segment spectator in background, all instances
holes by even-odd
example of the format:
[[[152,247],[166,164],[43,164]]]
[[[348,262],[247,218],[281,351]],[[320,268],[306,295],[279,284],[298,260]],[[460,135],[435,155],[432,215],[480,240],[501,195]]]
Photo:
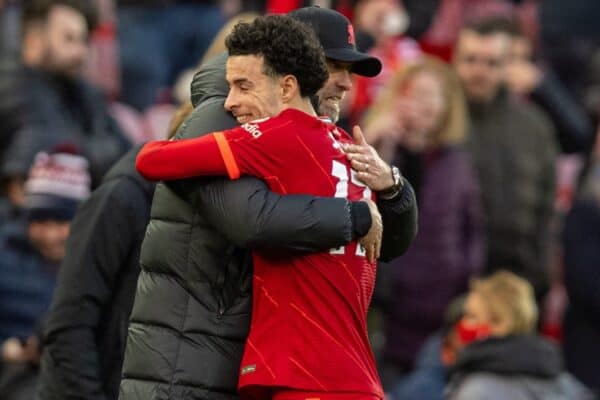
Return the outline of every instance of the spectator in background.
[[[82,67],[86,57],[89,31],[94,24],[94,13],[85,0],[30,0],[23,5],[21,18],[23,41],[21,52],[22,66],[13,74],[3,75],[0,80],[6,80],[7,85],[13,84],[13,92],[23,96],[23,117],[6,152],[1,172],[9,187],[13,188],[12,202],[18,206],[22,201],[23,178],[26,174],[35,154],[39,151],[67,143],[74,145],[89,162],[93,186],[129,146],[115,122],[108,116],[105,102],[100,93],[80,79]]]
[[[515,94],[530,100],[548,114],[556,128],[557,138],[563,153],[583,152],[591,146],[593,140],[594,130],[592,122],[586,112],[574,99],[571,94],[558,79],[551,69],[540,67],[533,62],[533,45],[531,41],[521,30],[516,20],[512,19],[507,19],[506,31],[512,38],[510,58],[507,67],[507,86]]]
[[[447,393],[447,400],[463,400],[484,399],[495,400],[516,399],[529,400],[546,399],[569,400],[593,400],[592,396],[586,388],[563,370],[560,351],[551,343],[533,334],[536,328],[538,313],[532,287],[528,282],[507,271],[498,271],[489,277],[473,282],[465,303],[464,316],[458,326],[458,333],[463,343],[468,344],[459,354],[450,375],[450,382]]]
[[[506,68],[510,52],[510,36],[503,31],[504,19],[487,18],[471,23],[463,28],[455,47],[453,63],[465,91],[471,123],[471,134],[468,141],[468,147],[473,158],[480,184],[486,221],[487,241],[486,274],[508,265],[515,273],[527,279],[534,288],[539,301],[548,290],[550,257],[552,246],[551,224],[555,194],[555,170],[556,146],[553,126],[544,113],[532,104],[514,98],[505,88]]]
[[[70,222],[79,203],[90,194],[90,179],[86,160],[78,155],[63,153],[38,153],[25,185],[25,221],[17,220],[4,225],[0,233],[0,341],[2,350],[0,396],[3,400],[12,399],[22,388],[31,395],[22,399],[31,399],[33,388],[16,385],[23,373],[29,373],[30,363],[38,364],[39,356],[39,341],[36,329],[50,304],[60,263],[65,255],[65,244],[70,228]]]
[[[406,253],[385,267],[390,275],[388,281],[392,288],[386,313],[383,377],[386,386],[395,382],[397,373],[405,373],[412,369],[415,357],[426,338],[441,327],[445,310],[449,301],[465,291],[470,278],[481,269],[483,254],[483,226],[480,195],[474,170],[469,156],[463,147],[468,128],[465,101],[458,79],[450,67],[438,60],[428,58],[397,73],[367,114],[364,125],[367,138],[377,149],[402,170],[404,175],[413,185],[419,206],[419,230],[413,243]]]
[[[569,302],[564,321],[564,348],[566,364],[569,371],[595,391],[596,395],[600,397],[600,383],[598,379],[598,361],[600,357],[600,276],[598,270],[600,263],[600,134],[597,134],[596,142],[590,161],[590,166],[583,181],[582,188],[566,218],[563,236],[565,273],[565,281]]]
[[[161,91],[170,90],[179,74],[184,70],[194,66],[201,57],[224,22],[218,2],[214,0],[152,0],[148,1],[130,0],[117,0],[117,11],[118,35],[120,50],[121,78],[121,100],[142,112],[161,99]]]

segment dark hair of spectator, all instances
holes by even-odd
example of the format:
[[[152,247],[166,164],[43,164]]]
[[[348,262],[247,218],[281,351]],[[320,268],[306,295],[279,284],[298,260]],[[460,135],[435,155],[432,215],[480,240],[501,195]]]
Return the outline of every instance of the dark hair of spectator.
[[[94,6],[92,1],[82,0],[24,0],[21,15],[21,28],[23,35],[32,24],[37,23],[45,23],[53,7],[58,6],[65,6],[73,9],[83,15],[87,24],[88,30],[91,31],[96,27],[98,20],[98,15],[97,10]]]
[[[523,36],[522,31],[518,20],[513,17],[496,15],[470,21],[465,24],[464,29],[472,31],[482,36],[486,36],[501,33],[507,34],[510,36]]]
[[[312,96],[320,89],[328,78],[328,73],[323,50],[314,33],[305,25],[286,16],[278,15],[271,15],[257,18],[251,23],[241,22],[236,25],[231,33],[226,39],[225,43],[230,56],[245,55],[253,55],[262,56],[264,61],[264,73],[269,76],[275,76],[294,75],[298,81],[302,97]]]

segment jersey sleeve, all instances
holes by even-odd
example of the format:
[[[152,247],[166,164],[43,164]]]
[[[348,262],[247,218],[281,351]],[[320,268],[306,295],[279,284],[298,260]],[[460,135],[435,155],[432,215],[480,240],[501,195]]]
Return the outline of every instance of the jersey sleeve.
[[[285,131],[280,124],[273,125],[266,120],[264,124],[246,124],[240,127],[225,131],[217,132],[197,138],[174,141],[153,141],[143,146],[136,160],[136,168],[141,175],[150,180],[171,180],[210,175],[215,176],[226,175],[231,179],[236,179],[243,175],[251,175],[261,178],[267,175],[271,175],[280,163],[285,152]]]
[[[136,159],[136,168],[143,177],[149,180],[170,180],[181,179],[204,175],[224,175],[228,173],[226,162],[221,153],[217,137],[218,133],[214,133],[202,137],[175,141],[156,141],[150,142],[143,146]],[[231,176],[232,180],[240,176]]]

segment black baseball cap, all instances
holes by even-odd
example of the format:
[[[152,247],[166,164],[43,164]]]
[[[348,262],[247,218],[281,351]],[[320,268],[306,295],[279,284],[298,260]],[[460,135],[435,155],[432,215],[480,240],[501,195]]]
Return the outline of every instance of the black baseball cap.
[[[291,12],[288,15],[293,18],[309,25],[316,34],[324,50],[326,57],[333,60],[352,63],[351,72],[360,75],[368,77],[373,77],[379,74],[382,68],[382,65],[380,60],[367,54],[357,51],[356,47],[353,27],[349,20],[339,12],[329,9],[316,6],[311,6],[298,9]]]

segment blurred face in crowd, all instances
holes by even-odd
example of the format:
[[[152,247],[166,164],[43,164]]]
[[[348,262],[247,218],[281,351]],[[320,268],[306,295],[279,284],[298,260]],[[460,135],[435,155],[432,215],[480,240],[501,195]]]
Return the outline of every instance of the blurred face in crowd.
[[[28,233],[29,239],[32,244],[46,260],[54,262],[61,262],[65,255],[65,248],[70,229],[70,221],[65,221],[46,220],[42,221],[33,221],[28,224]]]
[[[28,23],[24,33],[22,51],[23,62],[30,67],[41,68],[68,77],[75,77],[80,74],[88,52],[88,29],[86,19],[81,13],[70,7],[62,5],[56,5],[51,8],[45,21],[32,21]]]
[[[467,98],[475,102],[489,102],[495,97],[504,79],[505,67],[508,57],[511,41],[509,35],[502,33],[495,33],[484,35],[468,30],[463,30],[459,35],[454,54],[454,63],[455,69],[463,85]]]
[[[369,33],[377,41],[379,41],[402,34],[408,28],[409,20],[406,12],[401,1],[397,0],[363,0],[358,4],[354,14],[356,27],[362,31]]]
[[[494,317],[488,308],[485,301],[479,293],[471,291],[465,301],[464,314],[462,321],[464,327],[471,329],[476,329],[484,326],[488,329],[490,334],[494,336],[505,336],[509,331],[509,326],[508,321],[503,320],[500,318]]]
[[[329,117],[334,123],[338,121],[340,113],[340,105],[346,94],[352,87],[351,75],[350,74],[351,63],[336,61],[327,59],[327,66],[329,74],[329,78],[321,89],[317,92],[318,102],[318,114]]]
[[[431,71],[424,70],[416,73],[411,77],[403,88],[396,107],[397,112],[402,115],[404,131],[402,141],[404,145],[411,150],[417,152],[424,150],[427,144],[437,132],[441,123],[442,117],[447,107],[442,84],[441,79]]]
[[[57,5],[53,7],[48,17],[46,29],[46,52],[44,60],[45,67],[55,72],[70,76],[77,76],[81,71],[87,55],[88,49],[88,33],[87,24],[84,16],[74,9],[66,6]]]
[[[284,108],[282,97],[284,89],[279,78],[266,75],[264,71],[264,61],[262,56],[249,55],[231,56],[227,59],[226,69],[226,78],[230,87],[228,96],[225,102],[225,108],[233,114],[239,124],[247,123],[257,119],[274,116],[280,113]]]

